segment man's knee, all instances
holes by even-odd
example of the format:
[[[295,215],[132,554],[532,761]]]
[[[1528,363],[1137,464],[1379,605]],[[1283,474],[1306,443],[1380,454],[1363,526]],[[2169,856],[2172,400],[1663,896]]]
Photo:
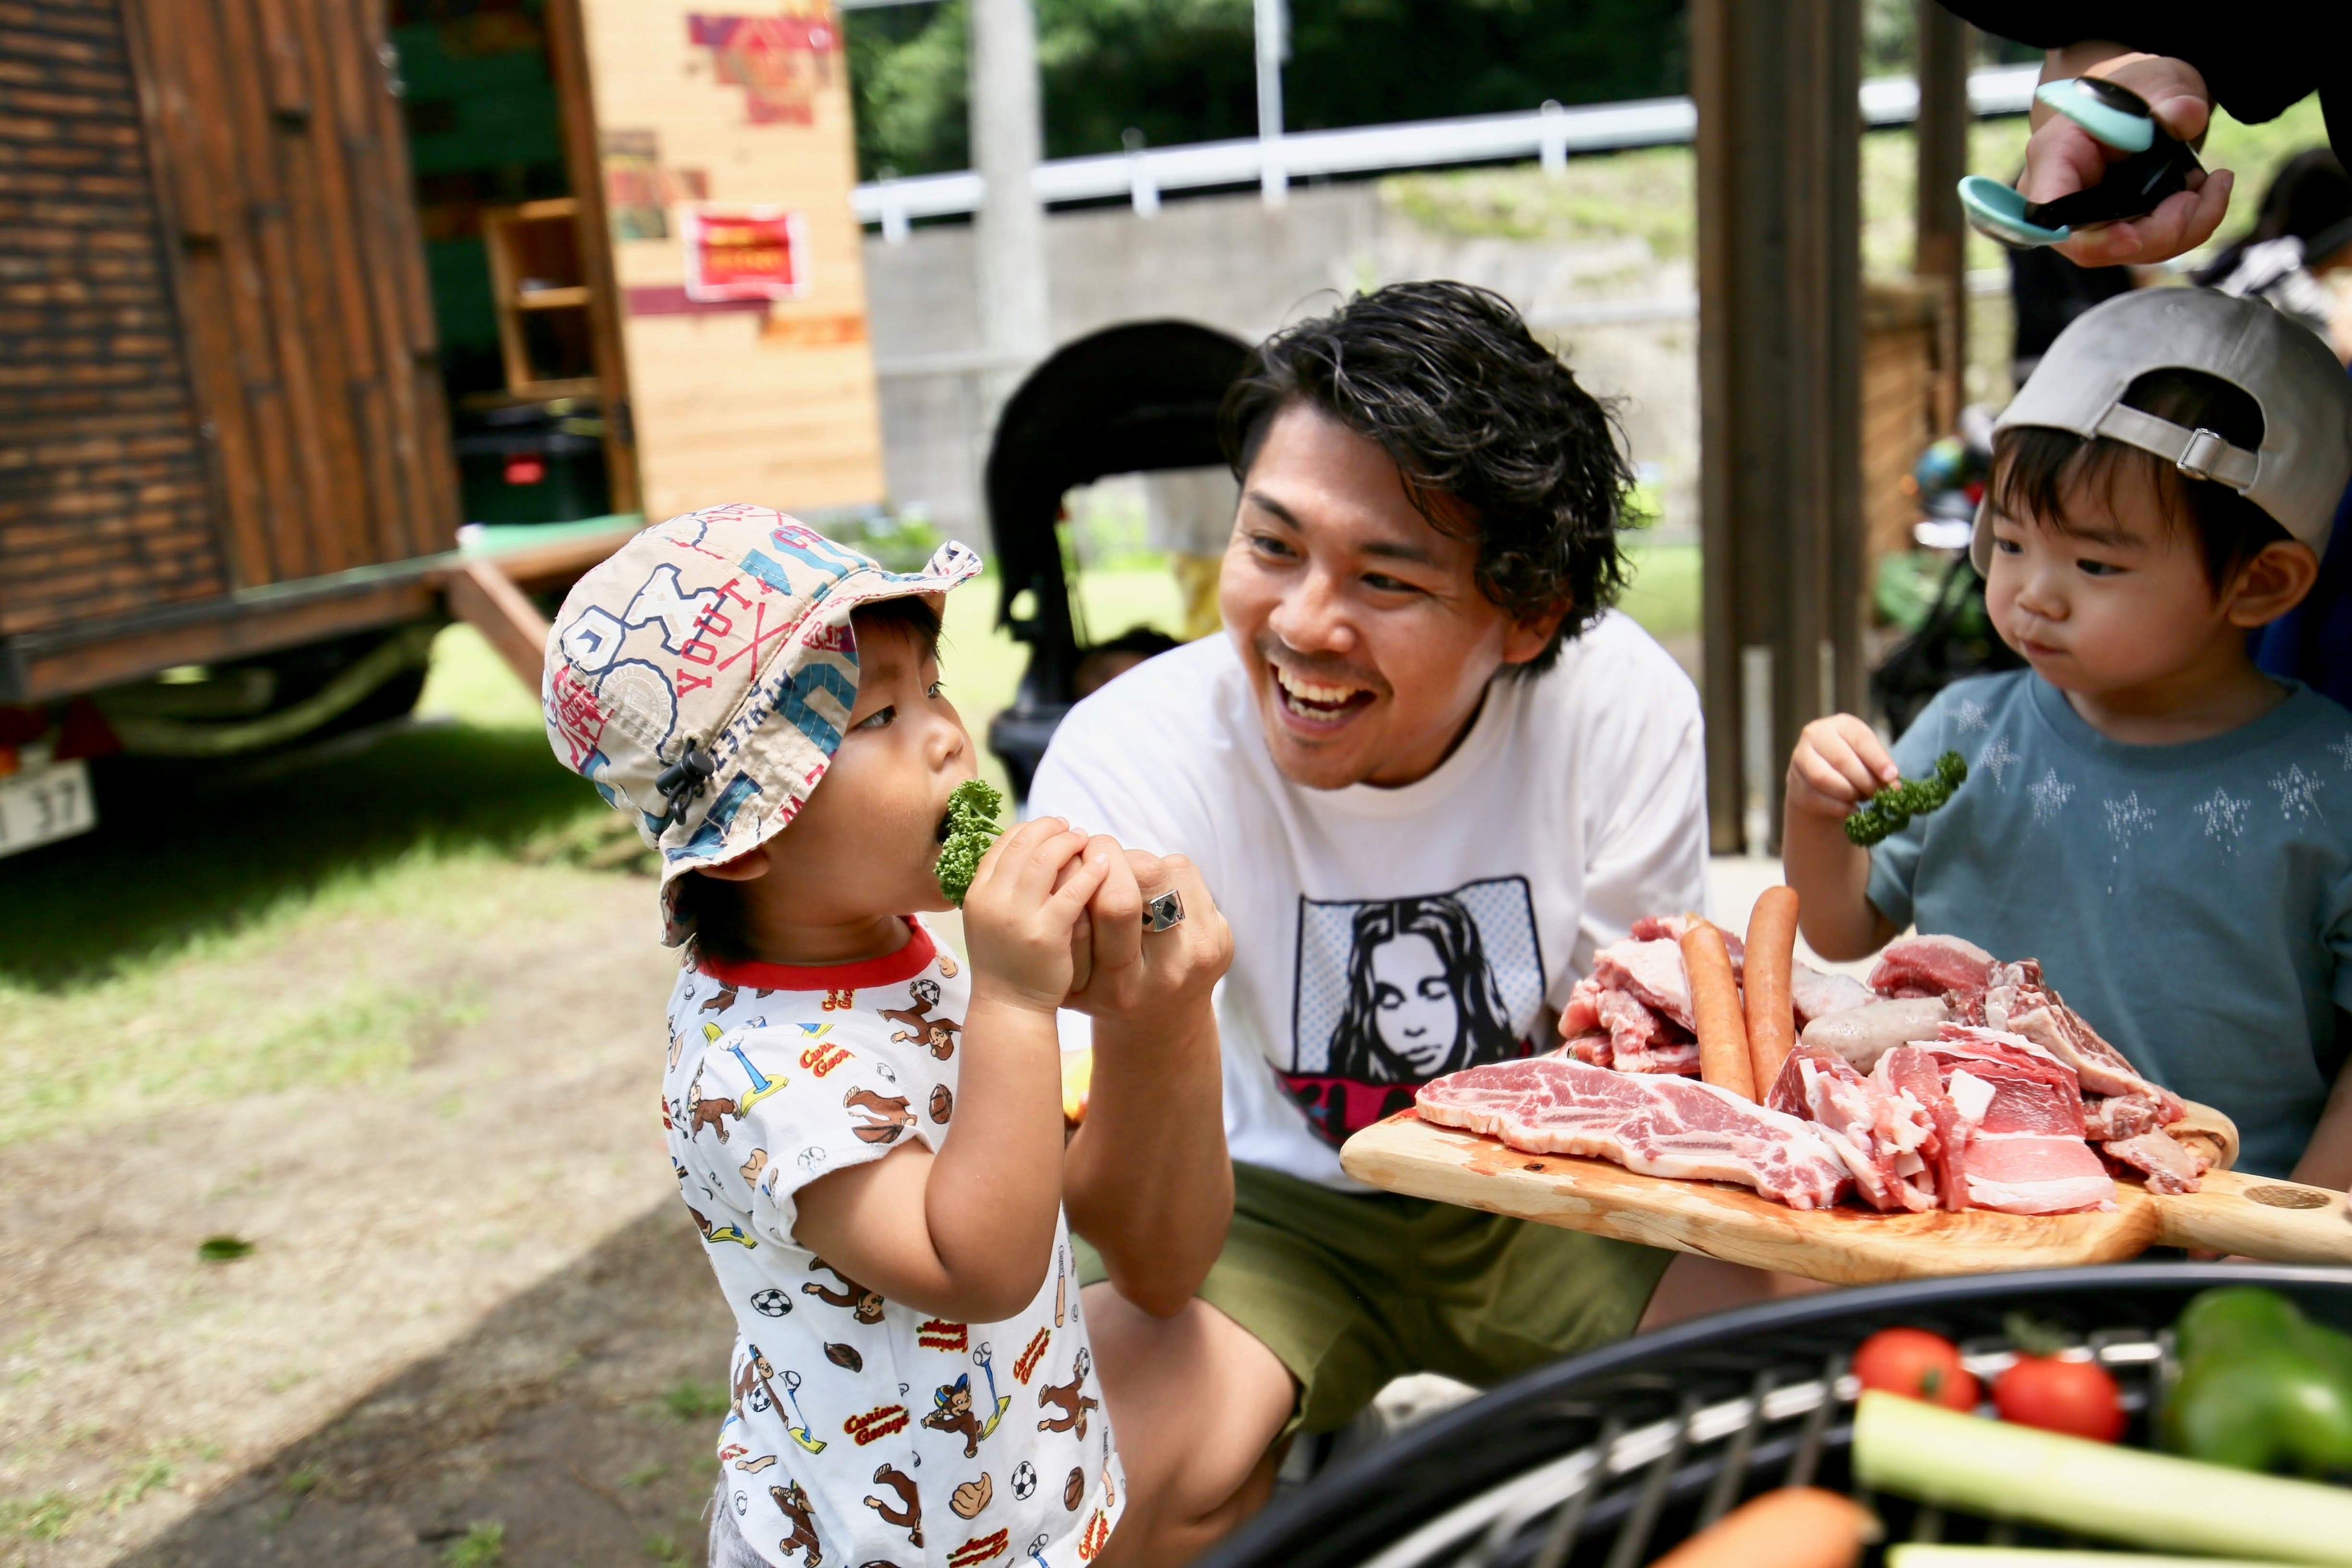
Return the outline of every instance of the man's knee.
[[[1276,1441],[1296,1404],[1297,1384],[1277,1357],[1239,1324],[1197,1298],[1171,1318],[1146,1314],[1105,1287],[1092,1287],[1084,1297],[1090,1335],[1129,1484],[1129,1514],[1115,1540],[1114,1566],[1184,1563],[1250,1517],[1269,1497],[1282,1447]]]

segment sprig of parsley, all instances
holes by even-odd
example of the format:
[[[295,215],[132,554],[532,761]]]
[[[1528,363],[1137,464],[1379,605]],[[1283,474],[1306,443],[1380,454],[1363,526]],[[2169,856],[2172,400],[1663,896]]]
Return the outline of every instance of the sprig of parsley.
[[[1932,812],[1944,805],[1967,776],[1968,768],[1959,752],[1949,750],[1937,759],[1931,776],[1916,780],[1904,780],[1880,790],[1844,818],[1844,833],[1854,845],[1868,847],[1906,827],[1912,816]]]
[[[1002,794],[983,780],[971,779],[957,786],[950,795],[947,813],[948,830],[934,869],[943,893],[955,906],[961,906],[990,843],[1003,831],[996,820],[1004,802]]]

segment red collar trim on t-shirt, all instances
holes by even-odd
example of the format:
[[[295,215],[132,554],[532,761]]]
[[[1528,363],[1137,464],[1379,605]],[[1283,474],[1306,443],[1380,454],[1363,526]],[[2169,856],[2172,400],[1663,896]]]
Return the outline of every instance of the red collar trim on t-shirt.
[[[755,961],[730,962],[715,959],[700,959],[697,967],[724,984],[766,990],[816,991],[852,990],[899,984],[915,978],[930,966],[937,955],[933,939],[919,921],[908,918],[909,941],[895,952],[874,958],[834,965],[795,965]]]

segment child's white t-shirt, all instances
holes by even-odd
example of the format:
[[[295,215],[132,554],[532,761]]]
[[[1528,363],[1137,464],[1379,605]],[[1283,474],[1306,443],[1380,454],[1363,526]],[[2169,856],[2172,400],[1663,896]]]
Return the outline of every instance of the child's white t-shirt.
[[[726,1500],[745,1540],[774,1564],[937,1563],[955,1568],[1063,1568],[1092,1559],[1118,1519],[1126,1489],[1083,1327],[1066,1226],[1057,1219],[1052,1264],[1037,1297],[1012,1319],[986,1325],[943,1321],[888,1301],[834,1269],[793,1240],[797,1189],[825,1173],[883,1157],[909,1139],[939,1151],[952,1126],[968,985],[956,961],[913,919],[908,945],[886,958],[829,968],[705,962],[684,972],[671,997],[663,1119],[675,1171],[739,1330],[718,1447]]]

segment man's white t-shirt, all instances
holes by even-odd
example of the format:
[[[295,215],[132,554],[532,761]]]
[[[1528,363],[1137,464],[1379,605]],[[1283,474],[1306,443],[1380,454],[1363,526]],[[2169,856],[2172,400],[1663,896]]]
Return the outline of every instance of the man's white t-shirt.
[[[1612,611],[1566,647],[1552,670],[1528,679],[1496,679],[1468,736],[1432,775],[1402,788],[1308,789],[1285,779],[1267,752],[1250,685],[1229,637],[1213,636],[1148,661],[1075,707],[1060,727],[1033,784],[1028,808],[1139,847],[1192,857],[1234,933],[1235,960],[1217,993],[1227,1139],[1233,1159],[1351,1191],[1336,1152],[1348,1133],[1409,1104],[1416,1084],[1466,1065],[1530,1054],[1601,946],[1624,937],[1638,916],[1702,908],[1707,850],[1701,716],[1696,690],[1669,656],[1632,620]]]

